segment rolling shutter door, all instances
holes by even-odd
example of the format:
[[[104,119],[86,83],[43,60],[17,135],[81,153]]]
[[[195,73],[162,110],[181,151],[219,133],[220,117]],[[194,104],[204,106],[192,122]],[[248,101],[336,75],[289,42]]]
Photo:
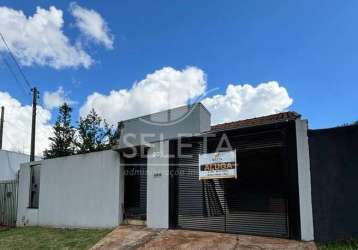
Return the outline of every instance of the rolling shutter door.
[[[208,199],[205,200],[205,197],[211,197],[214,201],[220,197],[223,197],[224,194],[219,192],[210,192],[210,188],[199,181],[198,170],[198,155],[201,151],[201,144],[195,144],[194,148],[186,149],[188,148],[183,149],[183,153],[185,156],[181,157],[178,166],[178,177],[177,181],[178,189],[177,196],[178,194],[178,219],[177,217],[178,227],[187,229],[204,230],[223,232],[225,231],[225,216],[223,212],[214,214],[211,214],[206,211],[206,208],[215,209],[215,206],[208,204]],[[216,204],[220,207],[220,202]]]
[[[200,141],[193,144],[192,148],[183,148],[183,156],[177,159],[177,169],[178,173],[176,183],[177,187],[177,228],[224,232],[284,237],[289,237],[286,185],[285,180],[286,174],[284,160],[284,134],[280,132],[274,132],[263,135],[255,134],[229,137],[232,147],[237,150],[238,170],[238,179],[220,179],[199,181],[198,174],[198,154],[202,152],[202,145]],[[208,151],[214,152],[218,141],[211,141]]]

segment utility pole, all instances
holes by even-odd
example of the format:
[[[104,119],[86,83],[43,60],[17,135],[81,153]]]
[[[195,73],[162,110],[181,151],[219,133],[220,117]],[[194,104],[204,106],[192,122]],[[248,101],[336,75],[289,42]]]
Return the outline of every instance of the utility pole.
[[[3,133],[4,117],[4,106],[2,106],[1,109],[0,125],[0,151],[2,148],[3,137]]]
[[[31,148],[30,157],[30,161],[34,161],[35,159],[35,141],[36,123],[36,116],[37,100],[39,96],[39,93],[36,87],[35,87],[31,89],[32,93],[32,121],[31,140]]]

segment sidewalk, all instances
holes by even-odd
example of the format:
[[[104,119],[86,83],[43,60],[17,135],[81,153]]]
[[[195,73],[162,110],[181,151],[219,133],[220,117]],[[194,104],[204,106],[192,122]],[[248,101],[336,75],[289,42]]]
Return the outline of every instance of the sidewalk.
[[[274,238],[218,233],[183,230],[161,230],[149,229],[142,226],[120,226],[113,231],[93,247],[92,250],[143,249],[149,249],[153,250],[160,249],[215,249],[234,249],[247,250],[251,249],[258,250],[316,250],[316,245],[312,242],[304,242],[275,238]]]

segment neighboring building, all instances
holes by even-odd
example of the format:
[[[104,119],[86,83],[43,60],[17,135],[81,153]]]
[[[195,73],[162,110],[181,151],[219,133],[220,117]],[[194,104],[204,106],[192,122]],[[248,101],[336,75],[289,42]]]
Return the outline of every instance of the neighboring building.
[[[4,181],[15,180],[17,176],[17,172],[19,171],[21,162],[22,163],[24,163],[29,161],[29,155],[23,154],[21,153],[4,150],[0,150],[0,181]]]
[[[18,185],[17,178],[20,167],[20,164],[24,163],[29,161],[30,156],[25,154],[4,150],[0,150],[0,225],[5,226],[16,226],[16,215],[17,189]]]
[[[36,225],[63,227],[114,227],[130,219],[143,220],[149,228],[175,228],[271,236],[307,240],[322,238],[318,229],[320,222],[312,209],[317,199],[312,201],[311,192],[311,173],[307,121],[301,119],[298,113],[288,112],[230,123],[210,126],[210,113],[200,104],[181,107],[125,121],[119,142],[112,150],[46,160],[23,164],[20,169],[17,226]],[[313,190],[313,195],[320,191]],[[318,177],[313,175],[312,181]]]

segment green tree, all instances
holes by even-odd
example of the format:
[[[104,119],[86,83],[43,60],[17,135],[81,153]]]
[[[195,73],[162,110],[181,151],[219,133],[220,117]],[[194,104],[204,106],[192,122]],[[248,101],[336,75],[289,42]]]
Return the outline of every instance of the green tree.
[[[89,114],[85,117],[81,117],[77,128],[78,134],[79,139],[77,144],[78,148],[78,153],[84,153],[105,150],[110,148],[113,141],[114,134],[113,127],[108,124],[105,119],[103,119],[96,113],[94,109],[92,109]]]
[[[75,128],[71,124],[71,116],[72,108],[65,102],[59,109],[59,113],[55,124],[53,128],[53,133],[54,133],[53,137],[49,137],[50,142],[51,140],[50,149],[44,150],[44,156],[47,160],[47,158],[54,158],[64,156],[73,155],[75,152],[75,148],[76,140],[75,136],[76,132]]]
[[[115,129],[112,128],[114,127],[108,127],[107,129],[111,130],[108,132],[109,136],[109,142],[110,146],[113,146],[117,144],[122,132],[124,125],[123,121],[121,121],[117,123],[117,128]]]

